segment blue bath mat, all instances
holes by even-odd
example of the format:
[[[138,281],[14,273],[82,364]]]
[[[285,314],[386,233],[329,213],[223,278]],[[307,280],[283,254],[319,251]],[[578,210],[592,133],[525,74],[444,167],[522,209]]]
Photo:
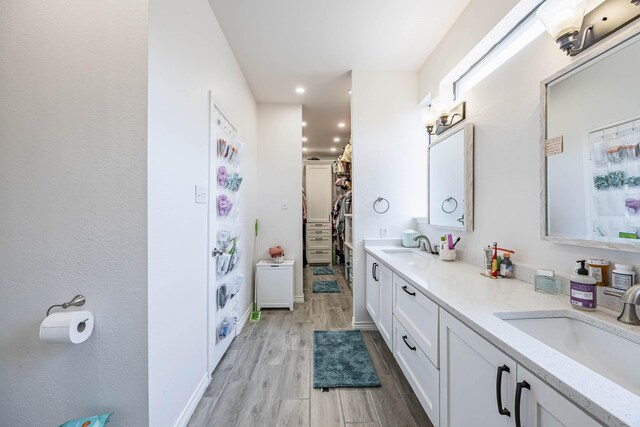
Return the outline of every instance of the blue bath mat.
[[[333,271],[332,267],[316,267],[314,268],[313,269],[313,275],[334,275],[334,269]]]
[[[314,331],[313,366],[314,375],[313,388],[356,387],[372,387],[381,385],[379,378],[372,363],[360,331],[355,329],[347,331]]]
[[[313,293],[339,293],[341,292],[338,284],[336,280],[331,280],[329,281],[313,281]]]

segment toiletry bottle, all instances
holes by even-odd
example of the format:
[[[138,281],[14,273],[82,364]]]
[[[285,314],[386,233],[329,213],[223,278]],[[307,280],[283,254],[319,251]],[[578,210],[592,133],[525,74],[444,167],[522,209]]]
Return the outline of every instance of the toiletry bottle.
[[[612,287],[621,290],[625,291],[634,285],[635,279],[635,273],[630,265],[619,264],[615,264],[615,268],[612,274]]]
[[[498,277],[498,273],[497,250],[498,252],[497,242],[493,242],[493,252],[491,264],[491,276],[494,277]]]
[[[492,252],[491,246],[487,244],[487,246],[483,251],[483,260],[484,264],[485,272],[488,276],[491,272]]]
[[[585,260],[579,260],[580,267],[575,274],[570,277],[570,303],[574,308],[587,311],[595,311],[597,307],[597,298],[596,279],[589,275],[588,271],[585,267]]]
[[[510,261],[511,254],[507,252],[503,253],[503,257],[502,261],[500,265],[500,274],[502,277],[509,278],[513,277],[513,264],[511,260]]]

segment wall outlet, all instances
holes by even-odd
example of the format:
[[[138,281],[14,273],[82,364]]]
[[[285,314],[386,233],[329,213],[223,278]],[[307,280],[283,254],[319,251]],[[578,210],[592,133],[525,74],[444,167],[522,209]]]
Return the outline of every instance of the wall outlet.
[[[281,203],[281,210],[288,210],[288,201],[286,200],[282,200]]]
[[[196,185],[195,188],[195,203],[200,204],[206,204],[207,202],[207,187]]]
[[[379,231],[380,238],[387,238],[388,234],[388,229],[385,227],[381,227]]]

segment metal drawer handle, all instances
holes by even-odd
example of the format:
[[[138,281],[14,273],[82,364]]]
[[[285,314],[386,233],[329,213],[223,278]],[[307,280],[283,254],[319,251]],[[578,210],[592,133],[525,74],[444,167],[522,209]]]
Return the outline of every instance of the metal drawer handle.
[[[521,405],[522,389],[526,388],[530,390],[531,388],[530,384],[525,381],[517,383],[515,399],[515,417],[516,427],[522,427],[521,420],[521,411],[520,407]]]
[[[416,293],[415,292],[411,292],[409,291],[407,286],[402,286],[403,291],[410,295],[411,296],[416,296]]]
[[[510,369],[507,365],[503,365],[498,367],[497,371],[496,386],[496,397],[498,409],[499,414],[510,417],[511,413],[507,408],[503,406],[502,401],[502,395],[501,391],[502,377],[503,372],[510,373]]]
[[[316,232],[316,234],[320,234],[324,231],[320,230],[316,230],[315,234]]]
[[[404,342],[409,349],[413,351],[416,351],[417,347],[413,346],[410,345],[407,340],[408,336],[406,335],[405,334],[402,338]]]

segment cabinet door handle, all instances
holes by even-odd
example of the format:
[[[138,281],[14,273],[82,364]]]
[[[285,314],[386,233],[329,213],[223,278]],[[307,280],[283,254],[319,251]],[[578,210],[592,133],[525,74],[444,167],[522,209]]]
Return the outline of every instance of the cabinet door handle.
[[[372,262],[372,267],[371,271],[372,275],[372,277],[375,281],[375,265],[377,264],[373,263]]]
[[[410,295],[411,296],[416,296],[416,293],[415,292],[411,292],[409,291],[407,286],[402,286],[403,291]]]
[[[503,406],[502,401],[501,385],[502,383],[502,374],[505,372],[510,373],[510,369],[507,365],[503,365],[498,367],[497,371],[496,386],[496,397],[499,415],[504,415],[510,417],[511,413],[507,408]]]
[[[522,389],[526,388],[530,390],[531,388],[530,384],[526,381],[522,381],[517,383],[515,399],[515,417],[516,427],[522,427],[521,420],[521,405]]]
[[[415,346],[411,346],[408,342],[407,340],[408,336],[407,335],[403,335],[402,338],[405,344],[410,350],[415,351],[416,351],[417,348]]]

